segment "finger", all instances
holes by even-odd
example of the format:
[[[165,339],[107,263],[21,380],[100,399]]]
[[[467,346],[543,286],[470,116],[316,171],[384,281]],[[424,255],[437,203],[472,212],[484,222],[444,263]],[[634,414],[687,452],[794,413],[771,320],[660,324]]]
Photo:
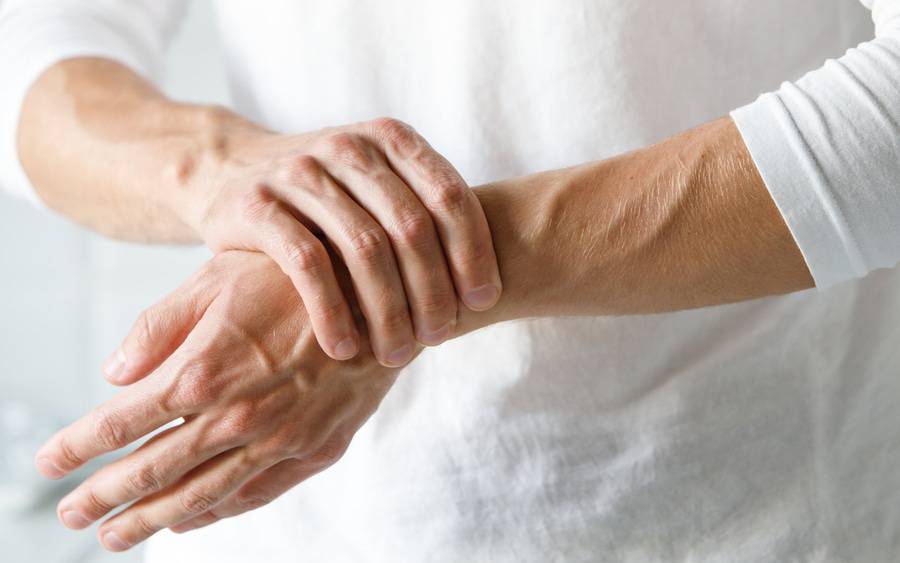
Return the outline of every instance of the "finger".
[[[272,258],[291,279],[302,299],[318,342],[323,351],[335,360],[346,360],[355,356],[359,349],[359,337],[351,311],[336,279],[329,255],[321,242],[280,203],[271,196],[263,195],[245,210],[247,230],[246,237],[255,241],[258,249]]]
[[[301,482],[324,469],[320,466],[315,466],[298,459],[289,459],[281,462],[263,472],[255,477],[233,494],[213,508],[191,519],[171,527],[172,531],[181,533],[210,525],[222,519],[232,517],[259,508],[269,503]]]
[[[396,256],[417,338],[422,344],[433,345],[441,343],[450,336],[456,323],[457,300],[443,251],[430,215],[416,196],[394,172],[377,149],[360,137],[347,133],[339,133],[326,138],[324,145],[326,168],[346,189],[359,204],[383,227],[390,240]]]
[[[319,227],[341,256],[351,275],[353,286],[368,327],[376,357],[384,366],[397,367],[409,362],[414,352],[414,337],[406,296],[390,242],[380,225],[344,191],[314,158],[305,156],[296,160],[290,182],[297,189],[291,189],[285,197]]]
[[[35,456],[35,467],[46,477],[56,479],[61,478],[94,457],[119,449],[172,421],[189,414],[190,410],[171,397],[171,391],[166,384],[170,377],[177,379],[180,372],[194,368],[181,362],[177,356],[171,356],[157,371],[161,376],[141,379],[102,405],[58,432],[39,449]]]
[[[106,379],[111,383],[118,385],[127,385],[147,375],[176,350],[203,315],[215,295],[200,284],[196,284],[191,280],[162,301],[142,312],[133,325],[129,333],[120,346],[103,364],[103,372]]]
[[[211,509],[191,519],[172,527],[172,532],[181,533],[207,526],[222,519],[232,517],[267,505],[292,488],[334,464],[346,449],[346,444],[335,450],[321,449],[314,455],[304,458],[294,458],[282,461],[264,471],[250,480],[237,491]]]
[[[189,473],[177,484],[158,493],[142,499],[103,523],[98,530],[98,536],[102,545],[110,551],[124,551],[142,542],[160,530],[184,521],[205,512],[238,489],[262,469],[252,458],[248,448],[235,448],[210,460]]]
[[[471,309],[478,311],[489,309],[498,301],[502,287],[496,256],[487,219],[477,198],[452,165],[438,153],[413,128],[400,121],[386,118],[373,121],[368,126],[369,137],[382,149],[390,164],[417,195],[433,218],[438,231],[457,291],[464,303]]]
[[[85,528],[117,507],[137,499],[157,492],[178,481],[189,471],[219,454],[239,445],[237,437],[213,431],[209,419],[198,417],[176,427],[168,429],[154,436],[133,453],[100,469],[60,501],[57,508],[58,517],[68,528],[79,529]]]

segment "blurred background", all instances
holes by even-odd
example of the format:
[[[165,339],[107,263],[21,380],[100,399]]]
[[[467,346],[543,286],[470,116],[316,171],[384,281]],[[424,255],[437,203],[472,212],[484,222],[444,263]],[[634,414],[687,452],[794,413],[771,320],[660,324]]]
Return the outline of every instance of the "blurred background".
[[[205,249],[150,247],[109,241],[91,234],[56,215],[10,197],[0,190],[0,453],[0,561],[52,563],[63,562],[140,562],[140,549],[118,556],[104,553],[95,539],[96,526],[80,532],[66,530],[55,518],[55,503],[98,465],[96,464],[61,482],[52,483],[39,478],[32,466],[33,451],[56,430],[115,392],[103,379],[99,367],[106,355],[114,349],[140,311],[169,292],[209,256]],[[229,104],[224,68],[220,58],[213,11],[209,0],[196,0],[169,55],[165,91],[178,99]]]

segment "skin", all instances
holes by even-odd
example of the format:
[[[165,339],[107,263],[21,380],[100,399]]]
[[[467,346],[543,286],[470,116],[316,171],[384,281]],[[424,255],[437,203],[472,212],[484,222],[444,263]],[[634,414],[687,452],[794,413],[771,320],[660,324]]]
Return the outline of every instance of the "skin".
[[[386,366],[402,366],[411,359],[416,343],[436,345],[454,334],[459,294],[464,305],[477,311],[489,308],[498,300],[502,287],[488,225],[477,199],[456,170],[409,125],[387,118],[295,135],[284,135],[264,129],[223,108],[179,104],[169,100],[128,68],[105,59],[72,59],[50,67],[31,88],[24,105],[17,140],[22,164],[43,202],[87,227],[112,237],[149,242],[204,242],[213,250],[244,249],[265,252],[286,272],[304,301],[320,345],[333,359],[350,359],[359,351],[359,335],[321,239],[327,240],[348,265],[377,357]],[[105,364],[110,375],[122,377],[139,368],[123,348]]]
[[[397,376],[397,370],[383,366],[365,346],[350,363],[332,360],[314,345],[310,318],[285,274],[268,257],[252,252],[222,252],[175,293],[145,313],[122,345],[137,368],[111,381],[126,386],[119,395],[55,435],[36,455],[36,467],[46,476],[59,479],[92,457],[118,449],[183,416],[186,422],[155,437],[136,451],[101,469],[59,502],[59,518],[70,528],[85,528],[118,506],[135,503],[101,524],[97,532],[103,546],[115,551],[130,548],[164,527],[184,532],[261,506],[339,459],[355,432],[375,410]],[[458,307],[457,335],[507,320],[546,316],[653,313],[722,304],[797,291],[814,285],[807,267],[730,119],[724,118],[638,151],[581,166],[497,182],[475,189],[491,231],[505,290],[494,307],[483,312]],[[353,277],[336,255],[332,265],[339,283],[347,289]]]

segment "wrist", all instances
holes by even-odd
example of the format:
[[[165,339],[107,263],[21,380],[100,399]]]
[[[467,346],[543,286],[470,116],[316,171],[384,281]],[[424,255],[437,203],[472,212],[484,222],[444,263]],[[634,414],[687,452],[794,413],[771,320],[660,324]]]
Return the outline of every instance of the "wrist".
[[[489,224],[504,288],[499,302],[488,311],[474,312],[461,305],[460,312],[459,334],[466,333],[498,322],[557,314],[559,288],[564,286],[569,270],[558,265],[554,227],[560,219],[559,213],[563,210],[553,202],[570,189],[571,170],[562,170],[537,174],[483,185],[475,189]]]
[[[197,240],[203,240],[204,225],[210,206],[222,188],[246,161],[244,155],[253,144],[275,135],[223,107],[173,104],[168,119],[173,119],[178,125],[176,132],[168,134],[170,147],[166,152],[169,156],[169,163],[164,169],[163,185],[168,187],[166,199],[170,208]]]

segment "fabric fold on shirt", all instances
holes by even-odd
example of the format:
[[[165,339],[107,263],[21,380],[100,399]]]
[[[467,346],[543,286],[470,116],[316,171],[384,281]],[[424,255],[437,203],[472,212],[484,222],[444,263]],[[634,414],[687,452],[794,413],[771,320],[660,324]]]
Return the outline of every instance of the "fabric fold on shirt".
[[[893,0],[865,2],[872,9],[877,31],[876,39],[849,50],[841,59],[827,61],[821,68],[731,113],[769,190],[796,241],[819,288],[826,288],[844,281],[865,276],[873,270],[895,266],[900,260],[900,24],[900,2]]]

